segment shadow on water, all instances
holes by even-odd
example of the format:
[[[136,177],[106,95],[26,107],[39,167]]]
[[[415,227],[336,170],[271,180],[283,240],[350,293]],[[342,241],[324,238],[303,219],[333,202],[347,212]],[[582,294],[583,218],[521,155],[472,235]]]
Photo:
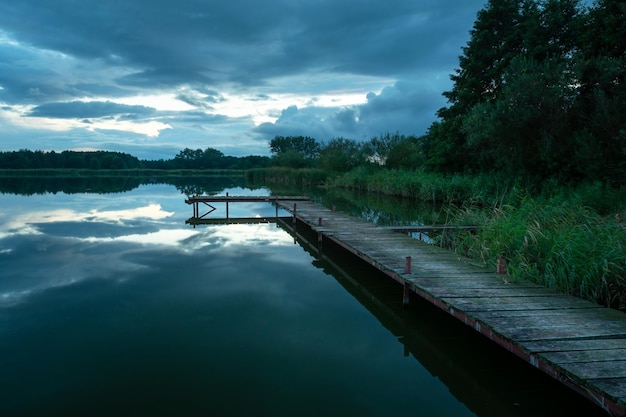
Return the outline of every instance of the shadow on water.
[[[290,219],[283,219],[278,222],[279,226],[293,236],[294,240],[316,259],[314,265],[331,275],[385,327],[398,339],[398,353],[408,357],[412,356],[431,374],[443,382],[454,396],[479,417],[580,415],[589,416],[606,416],[605,412],[595,405],[478,334],[468,327],[412,293],[408,308],[402,305],[402,286],[327,239],[322,248],[318,246],[316,233],[304,227],[294,230]],[[398,400],[410,402],[411,397]]]
[[[184,195],[216,194],[227,188],[242,187],[240,186],[250,187],[246,182],[245,178],[233,176],[217,176],[213,175],[205,176],[184,177],[168,176],[163,177],[147,176],[135,176],[131,175],[119,176],[80,175],[76,176],[18,177],[0,177],[0,193],[22,195],[28,195],[52,193],[63,193],[67,194],[86,193],[102,194],[128,192],[134,190],[142,185],[155,184],[165,184],[173,186]]]

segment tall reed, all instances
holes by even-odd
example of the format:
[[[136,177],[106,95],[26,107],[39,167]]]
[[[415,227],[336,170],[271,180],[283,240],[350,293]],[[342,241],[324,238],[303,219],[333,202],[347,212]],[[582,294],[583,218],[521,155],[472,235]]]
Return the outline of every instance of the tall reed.
[[[363,166],[342,175],[327,180],[329,186],[355,189],[423,201],[454,202],[458,203],[463,202],[483,203],[489,200],[490,196],[497,192],[498,184],[494,177],[488,176],[470,176],[457,174],[448,176],[421,171],[399,170],[379,169]]]
[[[452,247],[494,269],[498,256],[507,259],[509,273],[515,278],[525,278],[546,286],[618,309],[626,310],[626,225],[619,221],[620,217],[600,215],[597,209],[579,203],[587,197],[569,190],[569,199],[565,199],[563,193],[548,198],[524,196],[518,205],[495,206],[488,210],[481,210],[483,228],[478,233],[458,236]],[[476,213],[465,209],[451,209],[453,221],[467,223],[469,217],[479,218]]]

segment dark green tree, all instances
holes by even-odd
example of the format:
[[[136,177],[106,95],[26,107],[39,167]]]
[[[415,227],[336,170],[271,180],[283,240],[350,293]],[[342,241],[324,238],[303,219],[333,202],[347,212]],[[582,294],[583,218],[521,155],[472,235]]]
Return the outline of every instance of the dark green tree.
[[[470,32],[471,36],[467,46],[463,48],[463,55],[459,57],[459,67],[451,77],[454,84],[453,90],[443,93],[452,106],[441,110],[443,115],[451,114],[462,114],[474,105],[481,102],[487,102],[495,99],[502,85],[502,77],[505,69],[513,58],[522,51],[523,36],[520,32],[520,25],[523,20],[521,13],[523,1],[517,0],[490,0],[484,9],[478,12],[474,27]]]
[[[571,158],[572,144],[569,120],[570,113],[576,94],[573,80],[564,75],[569,74],[558,59],[550,59],[540,63],[534,60],[520,56],[512,61],[504,77],[505,83],[498,101],[476,104],[464,118],[463,129],[467,136],[467,144],[471,154],[476,156],[480,168],[484,171],[499,171],[511,176],[519,176],[543,178],[561,175],[566,177],[572,173]]]
[[[82,152],[62,151],[62,155],[64,158],[64,168],[80,169],[89,168],[86,161],[85,154]]]
[[[318,159],[318,167],[325,170],[335,172],[346,172],[356,167],[364,162],[361,144],[352,139],[340,138],[335,138],[327,143],[322,143]]]
[[[316,161],[311,158],[307,158],[301,153],[297,151],[290,149],[272,156],[271,160],[271,164],[275,166],[295,168],[309,168],[313,167]]]
[[[454,83],[451,91],[444,93],[450,104],[438,112],[441,120],[431,126],[425,139],[424,150],[427,156],[426,167],[446,172],[457,171],[504,171],[510,175],[529,175],[541,177],[556,175],[566,176],[575,171],[573,161],[574,135],[572,119],[576,117],[573,110],[577,97],[577,87],[580,83],[576,68],[576,57],[580,49],[580,30],[584,17],[578,0],[491,0],[478,14],[467,47],[463,48],[459,69],[451,77]]]
[[[583,170],[582,175],[592,179],[607,180],[614,183],[626,183],[626,110],[626,25],[626,2],[614,0],[597,0],[589,11],[581,31],[581,46],[577,61],[577,70],[580,75],[579,99],[577,101],[577,112],[576,159],[578,166]]]
[[[121,155],[112,153],[108,153],[98,158],[93,158],[92,161],[98,161],[99,163],[96,162],[94,165],[98,166],[103,169],[122,169],[127,168],[124,159]]]
[[[424,148],[428,151],[429,166],[437,170],[466,170],[472,167],[472,156],[467,153],[465,134],[462,129],[462,118],[475,104],[492,102],[497,98],[502,86],[504,72],[513,58],[521,52],[523,47],[523,34],[521,28],[523,20],[522,13],[524,1],[518,0],[490,0],[484,9],[478,12],[471,34],[471,38],[459,59],[459,67],[451,77],[454,88],[443,93],[450,105],[437,111],[441,121],[429,131]]]
[[[200,167],[201,161],[204,152],[200,149],[196,149],[184,148],[175,157],[173,163],[174,168],[189,169],[195,169]]]
[[[319,155],[320,147],[319,143],[313,138],[306,136],[275,136],[270,142],[270,150],[272,154],[276,155],[290,151],[294,151],[302,155],[306,159],[314,159]]]
[[[385,164],[390,153],[394,147],[406,138],[398,133],[393,134],[387,133],[386,134],[375,137],[363,144],[363,152],[366,158],[371,162],[383,165]]]
[[[420,139],[413,136],[405,137],[395,143],[390,150],[385,164],[388,169],[401,169],[414,170],[423,166],[425,158],[424,158],[422,145]]]
[[[199,163],[199,167],[205,169],[222,169],[228,167],[228,162],[224,154],[220,151],[216,149],[210,148],[206,148],[202,153]]]
[[[315,163],[320,151],[320,145],[316,140],[310,137],[298,136],[276,136],[269,143],[272,155],[272,163],[275,165],[296,168],[312,167]]]

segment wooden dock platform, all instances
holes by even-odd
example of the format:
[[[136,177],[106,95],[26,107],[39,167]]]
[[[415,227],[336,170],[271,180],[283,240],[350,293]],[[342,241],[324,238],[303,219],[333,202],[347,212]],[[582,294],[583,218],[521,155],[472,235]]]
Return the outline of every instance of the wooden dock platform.
[[[278,217],[278,207],[277,203],[280,201],[288,201],[293,202],[309,200],[309,197],[303,196],[230,196],[227,192],[226,195],[220,196],[192,196],[185,200],[185,203],[193,206],[193,216],[186,221],[187,224],[197,225],[202,224],[224,224],[241,223],[268,222],[266,221],[257,221],[256,218],[242,219],[231,219],[229,213],[229,207],[231,203],[254,202],[267,202],[276,204],[276,217]],[[225,218],[219,219],[208,219],[205,217],[217,209],[211,203],[225,203]],[[203,214],[200,210],[201,204],[207,207]]]
[[[522,280],[513,281],[506,275],[484,269],[469,259],[386,228],[328,209],[309,201],[283,199],[275,200],[276,205],[292,213],[292,227],[307,227],[318,233],[318,243],[329,240],[347,250],[403,285],[405,301],[409,292],[413,292],[524,360],[592,401],[612,416],[626,416],[626,314]]]
[[[222,202],[226,203],[233,202],[265,202],[288,201],[309,201],[311,198],[304,196],[232,196],[226,193],[226,195],[220,196],[191,196],[184,201],[188,204],[203,203],[217,203]]]

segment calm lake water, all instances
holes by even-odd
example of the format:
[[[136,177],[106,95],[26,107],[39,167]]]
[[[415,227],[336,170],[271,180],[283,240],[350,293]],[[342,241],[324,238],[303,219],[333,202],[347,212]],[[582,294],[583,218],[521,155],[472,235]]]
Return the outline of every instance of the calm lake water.
[[[114,194],[64,193],[26,195],[0,194],[0,416],[473,416],[522,416],[603,415],[594,406],[487,342],[467,328],[417,300],[406,311],[401,308],[402,292],[395,284],[341,253],[318,255],[275,224],[191,227],[184,222],[193,213],[179,190],[172,185],[153,184]],[[273,216],[276,210],[269,204],[239,204],[230,206],[230,216]],[[231,188],[215,190],[233,195],[269,193],[265,191]]]

